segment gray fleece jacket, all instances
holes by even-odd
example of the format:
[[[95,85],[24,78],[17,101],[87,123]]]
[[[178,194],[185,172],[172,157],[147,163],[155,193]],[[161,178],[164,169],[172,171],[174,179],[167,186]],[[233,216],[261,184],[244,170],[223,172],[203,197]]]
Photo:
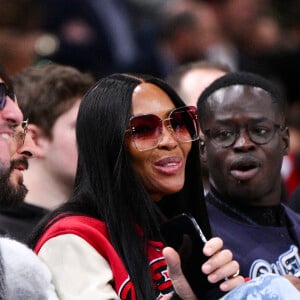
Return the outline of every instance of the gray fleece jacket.
[[[58,300],[54,286],[51,281],[51,274],[46,266],[37,256],[33,251],[23,244],[14,240],[4,237],[0,237],[0,251],[2,258],[2,263],[5,274],[4,279],[1,275],[3,281],[5,297],[1,298],[7,300]]]

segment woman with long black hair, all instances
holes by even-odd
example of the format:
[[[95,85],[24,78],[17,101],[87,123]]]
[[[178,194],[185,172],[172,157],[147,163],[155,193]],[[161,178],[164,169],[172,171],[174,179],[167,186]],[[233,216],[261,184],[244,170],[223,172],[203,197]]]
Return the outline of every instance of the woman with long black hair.
[[[198,146],[198,127],[195,107],[188,107],[165,82],[151,76],[137,75],[115,74],[100,80],[86,95],[80,107],[76,128],[79,157],[75,188],[74,194],[68,202],[47,217],[33,235],[31,245],[42,260],[47,264],[53,275],[56,288],[61,299],[160,299],[173,291],[172,283],[167,273],[167,266],[162,251],[165,246],[160,230],[160,225],[167,220],[182,213],[189,213],[194,216],[207,237],[210,237],[209,223],[203,198]],[[231,277],[239,269],[238,263],[233,260],[230,250],[222,250],[222,241],[216,237],[207,242],[205,252],[208,257],[202,271],[208,275],[209,282],[217,282],[228,276],[228,281],[220,283],[220,288],[225,292],[244,282],[240,276]]]

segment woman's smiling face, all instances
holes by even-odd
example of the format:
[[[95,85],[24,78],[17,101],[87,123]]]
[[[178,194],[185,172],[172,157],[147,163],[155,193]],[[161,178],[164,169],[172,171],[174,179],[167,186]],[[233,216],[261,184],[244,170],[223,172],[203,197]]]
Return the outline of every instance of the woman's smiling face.
[[[159,201],[163,196],[175,193],[181,190],[184,184],[185,178],[185,172],[186,160],[191,148],[191,142],[179,143],[174,136],[167,128],[164,121],[162,137],[158,145],[154,149],[143,151],[139,151],[136,147],[130,134],[126,135],[125,143],[129,153],[134,170],[141,179],[146,189],[154,201]],[[132,115],[149,114],[153,114],[162,119],[168,118],[170,111],[176,107],[170,97],[161,89],[155,85],[150,83],[142,83],[135,88],[132,100]]]

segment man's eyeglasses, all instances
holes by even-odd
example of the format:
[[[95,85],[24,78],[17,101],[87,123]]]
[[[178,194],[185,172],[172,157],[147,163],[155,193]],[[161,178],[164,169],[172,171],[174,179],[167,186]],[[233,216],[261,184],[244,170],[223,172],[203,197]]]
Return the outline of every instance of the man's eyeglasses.
[[[183,106],[185,107],[176,108],[172,110],[167,118],[162,120],[161,118],[153,114],[138,115],[130,118],[130,129],[126,130],[126,132],[130,131],[136,148],[140,151],[144,151],[152,149],[158,146],[162,138],[163,127],[163,123],[166,123],[167,128],[179,142],[185,143],[197,140],[199,137],[199,130],[197,116],[196,107],[192,106]]]
[[[16,147],[19,148],[24,144],[28,128],[28,118],[27,120],[22,122],[18,124],[2,126],[0,126],[0,129],[3,134],[1,136],[6,139],[8,140],[9,139],[14,140],[15,144],[16,142]],[[9,130],[11,132],[8,132],[8,128]]]
[[[9,90],[5,84],[6,83],[1,82],[0,85],[0,110],[1,110],[5,107],[6,103],[6,96],[10,97],[11,99],[15,100],[15,95]]]
[[[25,141],[26,136],[28,129],[28,119],[26,120],[21,122],[19,125],[15,126],[14,126],[12,135],[11,135],[14,139],[16,143],[17,148],[18,148],[22,147]]]
[[[273,139],[275,132],[279,129],[284,130],[284,128],[279,125],[272,122],[264,122],[260,123],[251,123],[247,124],[246,129],[248,136],[252,142],[256,144],[261,145],[269,143]],[[233,126],[223,125],[224,126],[215,127],[208,129],[204,130],[205,135],[209,137],[212,143],[217,146],[224,147],[229,147],[233,145],[236,141],[240,135],[240,129]]]

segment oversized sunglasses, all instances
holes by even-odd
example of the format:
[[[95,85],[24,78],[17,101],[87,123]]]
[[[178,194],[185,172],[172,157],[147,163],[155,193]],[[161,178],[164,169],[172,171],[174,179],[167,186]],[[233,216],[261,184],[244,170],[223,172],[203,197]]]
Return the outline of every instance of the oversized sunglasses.
[[[176,140],[182,143],[194,141],[199,139],[199,131],[197,111],[196,107],[192,106],[185,106],[183,107],[172,109],[167,119],[163,119],[153,114],[149,114],[133,116],[130,119],[130,127],[127,131],[131,132],[131,135],[136,148],[140,151],[144,151],[152,149],[158,146],[162,139],[163,135],[163,124],[165,123],[166,128],[172,133]]]
[[[15,95],[9,90],[5,84],[6,83],[1,82],[0,85],[0,110],[1,110],[5,107],[6,103],[6,96],[10,97],[13,100],[15,100]]]

